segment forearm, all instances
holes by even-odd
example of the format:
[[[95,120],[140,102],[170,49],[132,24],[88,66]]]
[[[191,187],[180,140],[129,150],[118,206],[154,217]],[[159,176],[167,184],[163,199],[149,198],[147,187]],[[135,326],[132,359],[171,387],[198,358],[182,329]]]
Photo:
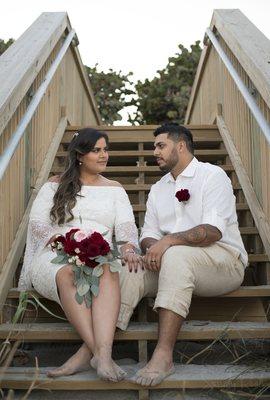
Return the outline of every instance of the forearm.
[[[141,245],[142,253],[145,254],[147,249],[149,248],[159,240],[150,237],[146,237],[148,238],[143,239],[141,243]]]
[[[205,247],[210,245],[221,239],[222,235],[220,231],[215,227],[211,225],[207,224],[203,224],[195,227],[189,230],[181,232],[170,234],[165,237],[168,242],[170,246],[181,245],[191,246],[198,247]]]

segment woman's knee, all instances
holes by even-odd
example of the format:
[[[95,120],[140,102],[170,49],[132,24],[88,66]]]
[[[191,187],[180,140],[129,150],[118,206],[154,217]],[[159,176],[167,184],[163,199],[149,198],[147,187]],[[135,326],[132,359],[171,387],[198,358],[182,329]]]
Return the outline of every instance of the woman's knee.
[[[67,285],[68,284],[73,284],[74,280],[74,273],[71,266],[70,265],[66,265],[57,271],[56,278],[56,282],[58,286],[63,284]]]

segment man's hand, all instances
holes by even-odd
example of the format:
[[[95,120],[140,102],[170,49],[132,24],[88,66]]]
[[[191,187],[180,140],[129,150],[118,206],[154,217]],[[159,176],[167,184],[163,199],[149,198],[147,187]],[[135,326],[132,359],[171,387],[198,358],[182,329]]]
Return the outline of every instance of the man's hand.
[[[165,237],[154,243],[151,247],[146,250],[146,254],[143,258],[144,267],[152,271],[159,271],[161,264],[161,260],[163,255],[167,249],[171,246],[170,239],[167,235]]]

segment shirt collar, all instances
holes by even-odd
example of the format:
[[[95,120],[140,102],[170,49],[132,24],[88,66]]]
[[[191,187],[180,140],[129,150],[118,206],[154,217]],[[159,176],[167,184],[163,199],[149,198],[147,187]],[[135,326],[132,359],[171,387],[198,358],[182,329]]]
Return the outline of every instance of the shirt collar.
[[[178,176],[175,180],[171,173],[168,173],[167,176],[166,182],[175,182],[178,178],[179,176],[184,177],[193,177],[198,166],[199,162],[196,157],[193,157],[193,158],[189,164],[187,166]]]

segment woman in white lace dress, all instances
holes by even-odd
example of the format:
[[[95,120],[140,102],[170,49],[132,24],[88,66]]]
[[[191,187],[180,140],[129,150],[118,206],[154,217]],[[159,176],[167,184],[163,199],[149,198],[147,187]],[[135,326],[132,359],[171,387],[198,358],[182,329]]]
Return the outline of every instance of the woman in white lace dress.
[[[84,343],[77,353],[68,360],[64,365],[49,372],[49,376],[53,377],[72,374],[83,369],[89,369],[90,362],[102,379],[116,381],[123,379],[125,372],[115,364],[111,357],[112,346],[120,305],[119,273],[111,273],[108,266],[104,266],[104,273],[100,279],[100,290],[98,296],[93,298],[93,302],[90,309],[83,304],[79,305],[75,298],[76,288],[73,283],[73,272],[70,265],[52,264],[51,260],[56,256],[48,245],[54,238],[56,234],[63,234],[75,227],[86,231],[91,229],[102,233],[107,231],[106,239],[112,246],[112,237],[114,233],[117,241],[123,241],[128,242],[120,247],[120,251],[130,270],[140,263],[140,258],[135,251],[138,246],[138,237],[132,209],[127,195],[121,184],[107,179],[100,174],[105,170],[108,159],[108,136],[104,133],[86,127],[74,135],[69,147],[66,170],[61,177],[54,177],[42,186],[33,204],[30,216],[25,257],[19,283],[19,289],[24,290],[34,289],[47,298],[58,302],[62,307],[67,318],[77,331]]]

